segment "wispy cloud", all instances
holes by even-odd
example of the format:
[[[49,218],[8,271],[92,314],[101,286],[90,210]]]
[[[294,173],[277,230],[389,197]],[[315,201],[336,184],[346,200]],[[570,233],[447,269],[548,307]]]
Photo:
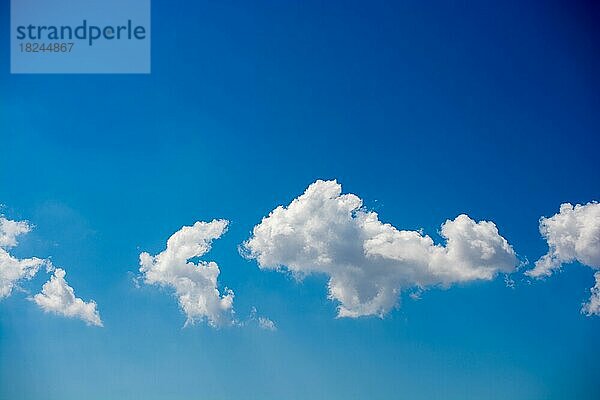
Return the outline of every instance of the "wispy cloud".
[[[246,322],[241,322],[239,326],[252,325],[257,325],[260,329],[267,330],[272,332],[277,331],[277,326],[275,322],[266,316],[262,316],[258,315],[258,311],[256,307],[252,307],[249,317]]]
[[[276,331],[277,329],[275,322],[270,319],[266,317],[259,317],[258,320],[259,328],[271,331]]]
[[[589,300],[583,304],[581,311],[585,314],[589,316],[594,315],[600,315],[600,272],[596,272],[594,275],[595,280],[595,284],[590,290],[591,294]]]

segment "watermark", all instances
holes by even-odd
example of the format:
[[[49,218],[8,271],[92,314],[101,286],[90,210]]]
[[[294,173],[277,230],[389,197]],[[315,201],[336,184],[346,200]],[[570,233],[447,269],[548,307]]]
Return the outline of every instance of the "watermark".
[[[151,46],[150,15],[150,0],[11,0],[11,73],[150,73],[150,52]]]

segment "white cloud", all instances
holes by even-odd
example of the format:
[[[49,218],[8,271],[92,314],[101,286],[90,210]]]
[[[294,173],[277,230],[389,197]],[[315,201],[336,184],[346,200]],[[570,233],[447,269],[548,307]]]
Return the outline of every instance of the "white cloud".
[[[593,202],[583,205],[572,205],[568,203],[561,204],[559,213],[548,218],[542,217],[539,225],[540,232],[548,244],[549,251],[536,262],[534,268],[525,273],[530,276],[537,278],[549,276],[564,264],[577,262],[595,269],[600,269],[600,204]],[[588,315],[600,314],[600,272],[595,274],[596,283],[591,291],[592,295],[588,303],[584,304],[582,312]]]
[[[277,329],[275,322],[270,319],[266,317],[259,317],[258,320],[258,324],[261,329],[263,329],[271,331],[276,331]]]
[[[19,281],[30,279],[37,273],[40,267],[46,263],[46,261],[38,258],[33,258],[19,259],[11,255],[7,250],[18,244],[17,237],[30,232],[31,227],[26,221],[13,221],[0,216],[0,299],[8,297]]]
[[[596,272],[594,276],[595,278],[595,284],[590,291],[591,291],[591,295],[588,302],[584,304],[581,311],[588,316],[595,315],[600,315],[600,272]]]
[[[53,274],[47,282],[43,285],[41,293],[36,294],[32,299],[36,304],[45,311],[71,318],[78,318],[86,322],[88,325],[103,326],[98,312],[96,303],[92,300],[88,302],[76,297],[73,289],[64,279],[66,274],[63,269],[55,268]]]
[[[43,285],[41,293],[35,295],[32,300],[45,311],[69,317],[77,317],[92,325],[103,326],[96,308],[96,303],[92,301],[87,303],[80,299],[75,297],[73,289],[64,281],[65,271],[61,269],[55,269],[49,260],[36,258],[18,259],[10,254],[7,249],[14,247],[18,244],[17,237],[31,231],[31,226],[25,221],[13,221],[0,216],[0,299],[9,296],[19,281],[33,278],[42,266],[46,266],[47,272],[54,271],[54,275]]]
[[[0,216],[0,248],[10,248],[16,246],[17,242],[16,238],[21,235],[31,232],[31,227],[27,221],[15,221],[9,220],[2,216]]]
[[[356,317],[370,315],[384,316],[397,304],[400,291],[405,288],[437,285],[446,287],[454,283],[493,279],[498,272],[510,273],[514,271],[518,263],[515,253],[506,240],[500,236],[494,222],[476,222],[464,214],[445,222],[441,228],[441,234],[446,240],[446,246],[437,244],[428,236],[416,231],[400,230],[379,220],[377,213],[364,209],[360,198],[352,194],[341,194],[342,187],[335,181],[323,181],[319,180],[308,187],[304,194],[295,199],[286,207],[279,206],[254,227],[252,237],[243,244],[244,256],[256,259],[261,269],[287,270],[299,278],[308,274],[319,273],[329,276],[329,298],[338,302],[338,317]]]
[[[223,294],[220,293],[217,284],[217,279],[220,272],[218,265],[214,262],[200,261],[196,264],[187,260],[202,256],[210,250],[212,241],[221,237],[227,229],[228,221],[224,220],[214,220],[210,222],[197,222],[192,226],[184,226],[167,240],[167,249],[155,256],[144,252],[140,254],[140,270],[146,284],[156,284],[174,289],[180,305],[187,317],[186,324],[206,319],[211,326],[219,326],[233,323],[233,308],[234,292],[226,288]]]
[[[600,268],[600,203],[589,203],[585,205],[573,205],[565,203],[560,206],[560,212],[549,218],[541,217],[539,231],[547,241],[549,248],[548,253],[536,261],[534,269],[526,272],[527,275],[534,277],[550,276],[554,270],[560,268],[562,264],[571,263],[576,261],[596,269]]]
[[[277,327],[276,323],[269,318],[264,316],[259,316],[257,308],[253,306],[251,309],[249,319],[245,322],[241,322],[239,326],[243,326],[249,324],[255,324],[261,329],[272,331],[276,331]]]

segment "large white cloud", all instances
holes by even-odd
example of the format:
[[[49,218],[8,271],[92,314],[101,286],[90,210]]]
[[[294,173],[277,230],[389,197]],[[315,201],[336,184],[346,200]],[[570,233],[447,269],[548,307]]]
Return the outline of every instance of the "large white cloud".
[[[564,264],[578,262],[594,269],[600,269],[600,204],[593,202],[583,205],[572,205],[568,203],[561,204],[559,213],[547,218],[541,217],[539,231],[548,243],[549,251],[536,262],[534,268],[526,272],[527,275],[538,278],[549,276]],[[581,311],[589,315],[594,314],[600,315],[600,293],[599,274],[596,273],[596,284],[592,291],[592,296],[589,303],[585,304]]]
[[[446,246],[437,244],[428,236],[416,231],[400,230],[379,220],[377,213],[364,209],[360,198],[352,194],[341,194],[343,188],[335,181],[323,181],[319,180],[309,186],[304,193],[285,207],[279,206],[254,227],[252,237],[243,244],[243,255],[257,260],[260,268],[266,269],[287,270],[297,277],[319,272],[328,276],[329,297],[339,303],[338,317],[356,317],[370,315],[383,316],[397,304],[400,291],[405,288],[414,287],[423,288],[434,285],[447,286],[453,283],[493,279],[496,274],[513,272],[519,263],[511,245],[499,234],[494,222],[476,222],[464,214],[442,224],[441,234],[446,240]]]
[[[34,258],[18,259],[10,254],[8,250],[18,244],[17,237],[30,232],[31,227],[26,221],[15,221],[9,220],[0,215],[0,299],[9,296],[19,281],[30,279],[37,273],[40,267],[46,263],[44,259]]]
[[[212,241],[221,237],[226,230],[229,222],[225,220],[214,220],[210,222],[197,222],[192,226],[185,226],[175,233],[168,239],[166,249],[154,257],[146,252],[140,253],[140,270],[146,284],[156,284],[174,289],[180,305],[187,317],[186,325],[201,320],[207,320],[211,326],[227,325],[233,322],[233,306],[234,292],[226,288],[222,295],[217,287],[217,279],[220,272],[218,265],[214,262],[200,261],[196,264],[188,260],[202,256],[210,250]]]
[[[98,312],[96,303],[93,301],[86,302],[75,296],[73,288],[64,280],[66,274],[63,269],[56,268],[50,279],[43,285],[41,293],[36,294],[32,300],[45,311],[71,318],[78,318],[90,325],[103,326]]]

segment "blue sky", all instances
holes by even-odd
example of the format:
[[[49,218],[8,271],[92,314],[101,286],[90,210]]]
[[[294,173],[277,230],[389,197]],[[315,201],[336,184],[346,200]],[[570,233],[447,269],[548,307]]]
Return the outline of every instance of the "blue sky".
[[[600,397],[600,317],[585,317],[579,311],[594,283],[593,270],[576,263],[541,282],[515,272],[515,288],[508,288],[502,278],[427,290],[417,302],[403,293],[400,307],[384,317],[336,318],[336,303],[327,299],[327,277],[310,276],[300,283],[283,273],[259,270],[256,261],[241,258],[237,248],[260,220],[278,205],[287,205],[317,179],[338,179],[345,193],[355,193],[383,220],[401,229],[422,229],[439,243],[440,224],[464,212],[476,220],[492,220],[522,260],[536,261],[548,248],[538,229],[538,218],[557,213],[562,202],[585,203],[600,199],[598,33],[593,24],[599,9],[583,2],[447,4],[336,2],[319,3],[221,2],[180,5],[153,3],[151,75],[10,75],[7,56],[0,59],[0,202],[7,218],[30,221],[35,227],[12,252],[19,257],[47,257],[68,271],[67,279],[82,299],[95,299],[104,323],[103,329],[43,312],[20,291],[0,302],[0,399],[177,399],[200,398],[315,399],[406,398],[591,399]],[[243,327],[214,329],[202,323],[182,328],[186,318],[167,289],[135,284],[140,252],[160,253],[168,237],[185,225],[217,218],[230,220],[229,230],[203,259],[216,261],[220,266],[219,284],[234,289],[237,318],[247,319],[253,307],[277,323],[277,332],[264,331],[252,324]],[[9,2],[2,2],[0,52],[8,55]],[[36,294],[47,277],[44,273],[21,286]]]

